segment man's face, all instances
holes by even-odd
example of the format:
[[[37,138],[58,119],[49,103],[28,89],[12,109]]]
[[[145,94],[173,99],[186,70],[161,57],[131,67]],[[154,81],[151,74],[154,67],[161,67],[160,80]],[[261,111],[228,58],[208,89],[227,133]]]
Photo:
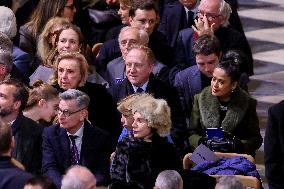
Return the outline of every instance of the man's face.
[[[124,59],[128,51],[129,47],[131,47],[133,45],[138,45],[140,40],[139,34],[137,30],[135,29],[127,29],[121,33],[120,38],[119,44],[122,55],[122,56]]]
[[[8,116],[15,111],[19,110],[18,109],[18,107],[16,107],[16,103],[15,105],[13,94],[15,93],[16,89],[16,87],[12,85],[9,85],[3,84],[1,85],[0,86],[0,117],[4,118],[4,117]]]
[[[135,11],[135,15],[134,17],[130,17],[130,25],[139,29],[142,29],[147,32],[149,36],[151,35],[157,23],[158,17],[157,19],[157,15],[155,11],[156,10],[144,10],[138,9]]]
[[[189,9],[192,9],[196,4],[197,0],[179,0],[179,1],[181,4]]]
[[[197,54],[196,57],[196,61],[198,68],[202,74],[203,73],[205,76],[209,77],[211,77],[213,76],[213,72],[215,68],[218,65],[219,61],[219,57],[215,54],[213,53],[207,56],[202,54]]]
[[[146,53],[143,50],[139,49],[133,49],[131,50],[130,50],[125,59],[126,69],[126,75],[129,81],[134,85],[138,87],[140,87],[147,82],[151,73],[153,69],[154,65],[149,63]]]
[[[214,24],[213,29],[216,30],[225,22],[225,18],[224,17],[220,15],[220,0],[202,0],[199,5],[198,10],[199,11],[198,18],[199,16],[204,23],[205,16],[204,16],[205,14],[208,20],[209,25],[210,27],[213,23]]]
[[[77,107],[77,104],[75,99],[69,100],[63,100],[61,99],[59,104],[58,119],[60,126],[61,127],[65,129],[72,134],[73,134],[81,128],[83,122],[86,117],[86,109],[84,109]]]

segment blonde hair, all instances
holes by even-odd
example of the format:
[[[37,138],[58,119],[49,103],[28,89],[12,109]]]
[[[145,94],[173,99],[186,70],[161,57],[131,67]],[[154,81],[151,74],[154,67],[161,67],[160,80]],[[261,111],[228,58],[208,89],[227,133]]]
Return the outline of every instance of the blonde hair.
[[[27,104],[25,108],[25,110],[28,110],[32,108],[37,105],[40,100],[43,99],[47,101],[50,100],[57,98],[58,98],[59,92],[55,88],[48,84],[45,84],[42,80],[38,80],[33,83],[32,87],[29,91],[29,96]]]
[[[79,65],[80,72],[81,76],[81,79],[79,83],[78,87],[80,87],[84,86],[87,80],[88,76],[88,72],[89,66],[85,58],[81,53],[75,52],[65,52],[63,53],[58,55],[58,56],[55,62],[55,70],[52,77],[51,76],[50,83],[53,84],[57,84],[58,82],[58,64],[59,64],[61,60],[66,59],[75,59]]]
[[[46,60],[48,55],[53,48],[53,47],[49,42],[50,35],[52,30],[54,26],[59,26],[63,27],[66,24],[70,23],[70,21],[68,19],[60,17],[53,17],[47,22],[43,30],[39,36],[37,48],[37,54],[42,60],[44,63]]]
[[[138,99],[142,97],[148,96],[150,94],[144,93],[137,93],[130,95],[121,100],[117,103],[117,108],[120,113],[126,115],[131,115],[132,113],[132,106],[134,102]]]
[[[138,98],[133,104],[132,107],[132,111],[133,115],[136,112],[140,113],[147,121],[148,122],[148,126],[155,129],[158,134],[163,137],[169,134],[170,133],[171,125],[171,116],[170,109],[166,101],[162,99],[156,99],[152,96],[151,95],[147,95],[142,98]]]

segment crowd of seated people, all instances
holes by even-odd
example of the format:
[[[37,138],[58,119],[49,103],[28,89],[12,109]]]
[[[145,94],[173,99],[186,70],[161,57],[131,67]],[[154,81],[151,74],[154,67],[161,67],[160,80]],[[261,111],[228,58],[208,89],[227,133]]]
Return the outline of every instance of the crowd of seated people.
[[[212,0],[111,0],[86,1],[72,0],[26,0],[20,4],[7,3],[11,8],[0,6],[0,189],[59,188],[65,189],[76,188],[128,188],[155,189],[199,187],[214,188],[217,181],[209,175],[182,170],[182,159],[186,153],[192,152],[200,144],[206,145],[212,150],[220,150],[209,145],[212,139],[206,135],[206,128],[221,128],[224,133],[223,140],[229,141],[228,152],[246,153],[254,156],[256,151],[262,143],[256,111],[256,102],[247,92],[248,76],[253,74],[252,54],[240,24],[236,7],[229,7],[236,1]],[[17,26],[18,15],[32,15],[24,24]],[[19,12],[26,3],[33,3],[33,12]],[[91,47],[96,43],[103,43],[97,54],[92,54]]]

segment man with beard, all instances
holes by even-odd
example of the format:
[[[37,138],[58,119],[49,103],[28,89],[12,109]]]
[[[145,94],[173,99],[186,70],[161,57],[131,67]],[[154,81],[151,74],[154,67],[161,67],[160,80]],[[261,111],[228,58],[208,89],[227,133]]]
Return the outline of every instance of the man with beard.
[[[11,124],[12,129],[12,133],[16,141],[16,145],[12,152],[12,156],[24,165],[27,171],[35,174],[40,173],[41,167],[41,148],[42,138],[41,136],[42,132],[42,128],[39,124],[23,115],[22,112],[26,105],[28,98],[28,91],[24,85],[24,84],[14,79],[8,79],[0,82],[0,118],[6,123]]]

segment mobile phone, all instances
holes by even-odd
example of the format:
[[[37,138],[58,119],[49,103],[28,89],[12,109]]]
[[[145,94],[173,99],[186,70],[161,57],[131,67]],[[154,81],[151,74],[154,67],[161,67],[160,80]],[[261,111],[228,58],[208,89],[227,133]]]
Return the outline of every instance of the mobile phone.
[[[206,132],[208,139],[212,139],[214,137],[223,138],[224,136],[224,132],[222,128],[208,128],[207,127]]]

